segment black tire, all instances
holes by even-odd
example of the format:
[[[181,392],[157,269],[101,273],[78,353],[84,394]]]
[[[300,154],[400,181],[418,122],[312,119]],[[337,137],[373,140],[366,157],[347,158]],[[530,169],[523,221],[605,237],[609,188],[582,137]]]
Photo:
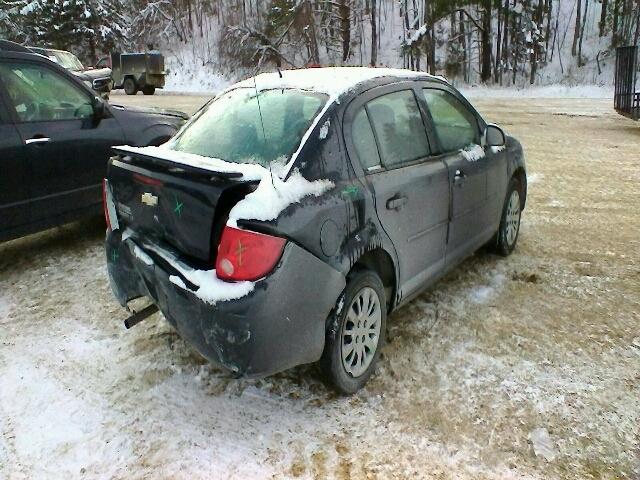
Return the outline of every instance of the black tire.
[[[503,256],[507,256],[512,253],[518,240],[522,207],[522,190],[518,181],[516,178],[512,178],[509,183],[503,207],[500,225],[497,233],[497,237],[495,245],[495,252]],[[514,216],[513,205],[509,206],[515,193],[517,196],[517,216]]]
[[[146,95],[153,95],[155,92],[155,86],[145,85],[142,89],[143,94]]]
[[[124,80],[123,87],[127,95],[136,95],[138,91],[138,87],[134,79],[130,77],[129,77]]]
[[[366,383],[374,371],[382,348],[385,342],[386,332],[387,307],[385,298],[384,287],[378,275],[370,270],[360,269],[349,275],[346,288],[338,300],[336,307],[331,315],[326,335],[325,347],[320,364],[326,381],[334,387],[340,393],[350,395],[361,389]],[[377,296],[377,304],[380,308],[379,329],[375,350],[365,350],[369,347],[363,343],[365,336],[351,334],[349,342],[345,342],[345,331],[355,329],[355,323],[348,318],[351,309],[355,316],[358,305],[354,303],[361,295],[368,296],[373,291]],[[342,361],[343,345],[347,348],[355,340],[360,342],[359,346],[364,353],[363,357],[366,362],[368,355],[372,355],[366,369],[355,376],[345,368],[344,363],[351,363],[351,367],[361,368],[365,365],[358,365],[356,346],[352,347],[352,356],[347,355],[345,362]],[[363,328],[369,328],[369,342],[375,337],[375,329],[363,321]]]

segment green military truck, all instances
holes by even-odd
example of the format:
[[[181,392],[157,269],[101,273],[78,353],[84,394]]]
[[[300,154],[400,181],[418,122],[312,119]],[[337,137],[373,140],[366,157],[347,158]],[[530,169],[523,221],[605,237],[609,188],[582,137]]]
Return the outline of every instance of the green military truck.
[[[131,95],[135,95],[140,90],[146,95],[154,95],[156,88],[163,88],[165,84],[164,56],[160,52],[154,51],[142,53],[126,53],[112,52],[110,57],[101,58],[96,65],[97,68],[108,67],[112,69],[113,89],[124,89],[126,94]]]

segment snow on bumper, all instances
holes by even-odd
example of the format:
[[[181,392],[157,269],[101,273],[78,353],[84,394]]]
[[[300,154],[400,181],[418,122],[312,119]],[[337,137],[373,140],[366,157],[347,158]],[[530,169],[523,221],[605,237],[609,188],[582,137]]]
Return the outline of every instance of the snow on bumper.
[[[345,284],[344,276],[300,247],[290,242],[286,246],[280,263],[268,277],[255,283],[253,289],[241,298],[219,301],[213,305],[198,297],[187,279],[153,249],[142,248],[131,236],[122,241],[120,232],[110,232],[105,243],[110,284],[117,299],[124,306],[130,299],[145,296],[155,303],[183,338],[190,343],[207,359],[228,369],[238,376],[264,376],[302,364],[318,361],[324,348],[326,320]],[[147,256],[140,255],[141,249]]]

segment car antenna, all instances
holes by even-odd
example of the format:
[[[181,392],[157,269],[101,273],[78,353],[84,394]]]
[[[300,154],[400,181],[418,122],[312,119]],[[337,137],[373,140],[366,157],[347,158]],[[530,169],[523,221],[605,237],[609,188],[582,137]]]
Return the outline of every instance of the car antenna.
[[[258,107],[264,143],[265,147],[267,142],[263,118],[261,111],[261,108],[259,98],[259,92],[257,88],[256,75],[254,75],[253,80],[254,84],[254,88],[256,92],[256,99]],[[272,166],[272,162],[269,162],[269,169],[271,180],[272,185],[275,191],[275,185],[273,177]]]

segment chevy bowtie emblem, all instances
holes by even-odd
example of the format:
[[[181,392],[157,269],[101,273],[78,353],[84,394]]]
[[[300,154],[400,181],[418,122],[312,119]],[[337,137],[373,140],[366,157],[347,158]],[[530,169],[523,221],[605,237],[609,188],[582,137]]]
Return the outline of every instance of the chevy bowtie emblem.
[[[141,202],[149,206],[156,206],[158,202],[158,197],[153,195],[153,194],[146,192],[141,195]]]

